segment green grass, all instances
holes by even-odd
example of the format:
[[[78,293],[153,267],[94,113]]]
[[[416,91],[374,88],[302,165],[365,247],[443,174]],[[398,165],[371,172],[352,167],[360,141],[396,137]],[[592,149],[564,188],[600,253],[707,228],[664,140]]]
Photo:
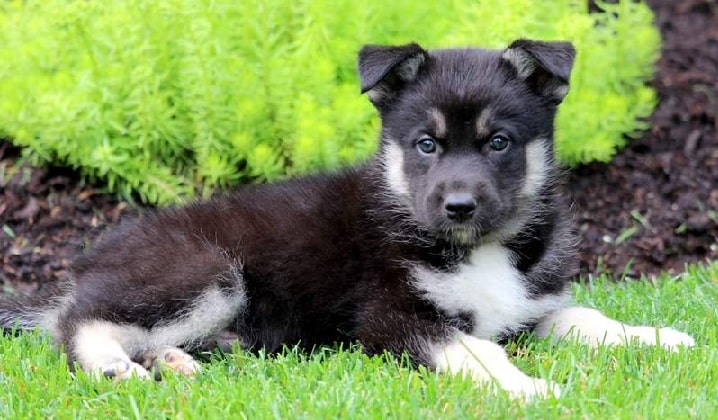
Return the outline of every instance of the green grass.
[[[80,372],[75,378],[67,369],[64,356],[55,351],[47,339],[35,334],[0,339],[0,418],[171,418],[204,419],[237,417],[250,418],[495,418],[681,418],[713,416],[718,406],[718,264],[706,267],[689,267],[686,273],[672,278],[665,276],[655,281],[628,281],[616,284],[605,278],[591,280],[575,288],[576,300],[581,304],[599,308],[608,315],[633,324],[671,325],[696,337],[697,347],[673,353],[649,346],[605,347],[594,350],[571,341],[554,342],[528,337],[508,347],[516,364],[527,373],[551,379],[562,384],[563,396],[558,399],[535,400],[527,403],[509,399],[504,393],[494,396],[485,388],[477,387],[468,380],[411,369],[400,363],[367,357],[356,351],[324,350],[308,355],[290,351],[279,357],[252,356],[240,352],[205,363],[203,372],[194,380],[171,375],[160,383],[133,381],[116,384],[108,380],[94,381]]]

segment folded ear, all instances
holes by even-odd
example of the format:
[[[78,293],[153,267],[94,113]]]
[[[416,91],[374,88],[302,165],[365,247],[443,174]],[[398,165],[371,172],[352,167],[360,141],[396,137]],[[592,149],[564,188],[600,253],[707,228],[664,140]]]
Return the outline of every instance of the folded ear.
[[[569,79],[576,52],[571,43],[567,42],[548,42],[525,40],[515,40],[504,52],[502,56],[516,71],[519,78],[523,79],[538,93],[546,97],[557,104],[563,100],[568,91]]]
[[[426,51],[417,44],[413,43],[401,46],[384,46],[368,45],[363,47],[358,55],[358,69],[361,81],[361,93],[367,93],[370,99],[375,105],[379,105],[392,97],[407,83],[415,80],[428,55]]]

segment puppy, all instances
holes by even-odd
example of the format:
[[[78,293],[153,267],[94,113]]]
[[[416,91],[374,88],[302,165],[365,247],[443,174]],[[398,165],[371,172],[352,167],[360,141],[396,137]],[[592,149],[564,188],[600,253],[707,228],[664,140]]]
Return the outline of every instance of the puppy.
[[[468,375],[480,384],[492,382],[515,396],[556,395],[556,386],[526,375],[513,366],[499,342],[531,329],[541,336],[574,336],[590,344],[620,344],[635,338],[642,343],[693,346],[692,337],[669,328],[632,327],[610,319],[595,310],[567,306],[577,252],[567,202],[560,192],[559,169],[553,158],[554,114],[567,93],[575,51],[569,43],[516,40],[506,50],[458,49],[427,51],[418,45],[363,47],[357,60],[362,89],[377,109],[382,123],[378,153],[364,165],[333,173],[310,176],[268,185],[248,186],[213,200],[149,213],[108,232],[72,265],[72,280],[51,295],[0,301],[0,323],[7,329],[43,328],[83,370],[114,378],[150,377],[149,368],[157,363],[191,376],[201,368],[188,353],[234,340],[247,350],[279,351],[286,344],[310,349],[323,344],[358,343],[369,355],[385,352],[409,356],[413,363],[441,371]]]

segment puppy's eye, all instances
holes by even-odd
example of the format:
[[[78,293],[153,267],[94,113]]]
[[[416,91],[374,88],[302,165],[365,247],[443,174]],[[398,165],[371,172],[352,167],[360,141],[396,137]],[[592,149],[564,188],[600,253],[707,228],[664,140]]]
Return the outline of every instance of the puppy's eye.
[[[489,141],[489,146],[492,150],[497,151],[501,151],[507,148],[509,144],[509,139],[506,137],[502,135],[494,135]]]
[[[436,152],[437,148],[436,141],[429,137],[421,137],[417,142],[417,146],[420,151],[425,154],[431,154]]]

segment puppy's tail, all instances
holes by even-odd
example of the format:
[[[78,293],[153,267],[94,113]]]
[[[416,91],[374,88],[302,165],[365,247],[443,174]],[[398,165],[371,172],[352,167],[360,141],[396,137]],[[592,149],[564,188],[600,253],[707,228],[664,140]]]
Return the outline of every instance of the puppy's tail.
[[[34,329],[43,325],[47,319],[48,312],[57,305],[60,298],[66,293],[62,286],[55,284],[49,284],[43,286],[39,291],[31,295],[25,296],[11,295],[0,293],[0,325],[4,333],[14,331],[29,330]]]

